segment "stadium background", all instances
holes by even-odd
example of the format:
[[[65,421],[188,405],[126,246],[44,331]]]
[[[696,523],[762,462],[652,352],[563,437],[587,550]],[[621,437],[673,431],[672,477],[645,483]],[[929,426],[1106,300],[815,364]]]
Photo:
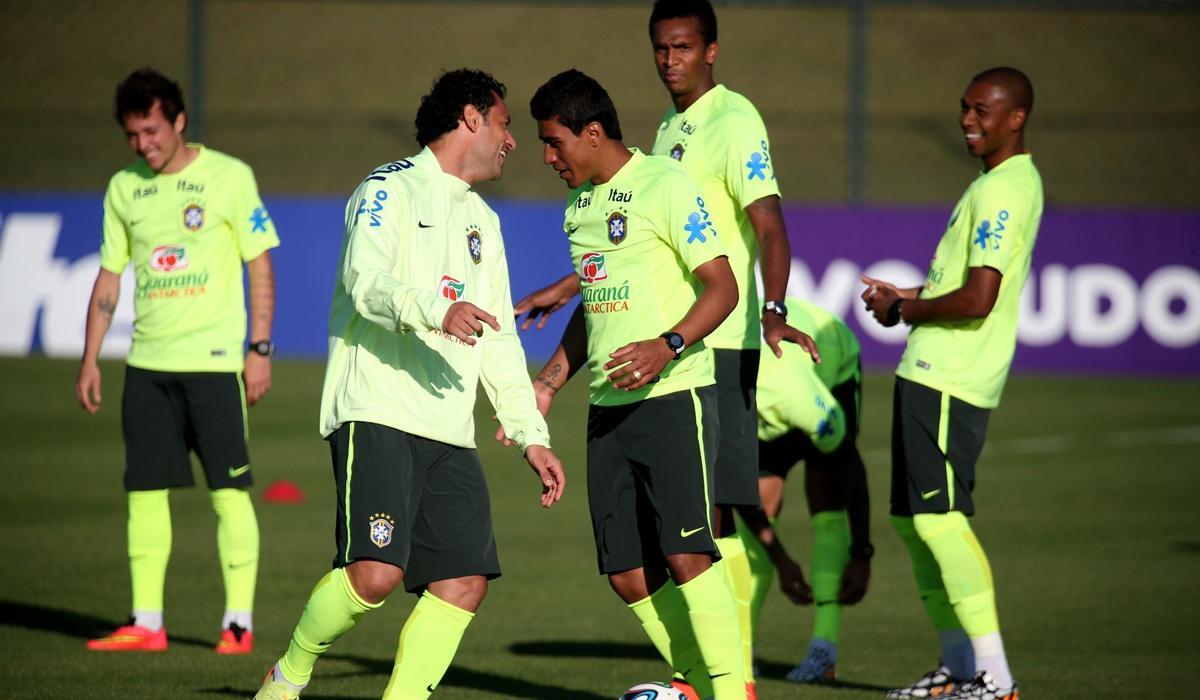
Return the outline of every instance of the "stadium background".
[[[1188,696],[1199,681],[1198,489],[1200,281],[1200,83],[1200,10],[1195,2],[718,3],[722,50],[716,77],[754,100],[768,124],[797,257],[792,289],[851,311],[850,270],[902,259],[919,274],[953,200],[978,169],[963,153],[955,116],[964,80],[985,65],[1016,64],[1032,76],[1039,94],[1028,141],[1047,185],[1047,212],[1034,281],[1059,284],[1060,332],[1049,344],[1023,343],[1005,402],[995,414],[983,462],[979,530],[996,568],[1007,641],[1023,688],[1046,697]],[[438,70],[481,65],[508,84],[518,145],[502,180],[479,188],[503,214],[518,295],[558,275],[567,258],[549,245],[564,191],[544,169],[525,100],[547,76],[572,65],[597,77],[615,97],[629,144],[647,147],[667,101],[650,63],[643,4],[224,0],[4,1],[0,12],[0,355],[0,405],[2,555],[13,570],[0,578],[0,697],[243,697],[284,643],[315,574],[328,564],[330,497],[327,457],[313,430],[321,364],[313,359],[280,359],[273,394],[251,417],[258,484],[284,477],[299,482],[311,499],[298,507],[260,506],[265,548],[258,608],[259,648],[252,658],[216,661],[209,650],[220,598],[210,515],[202,489],[174,495],[176,550],[167,584],[172,653],[151,659],[85,656],[81,640],[116,623],[127,604],[118,410],[121,364],[105,363],[106,410],[90,421],[72,402],[75,361],[24,356],[77,357],[96,248],[102,185],[130,156],[111,116],[111,89],[132,68],[148,64],[182,80],[194,136],[251,164],[281,232],[279,334],[291,356],[317,355],[343,198],[367,169],[413,151],[411,118]],[[532,484],[516,457],[484,443],[506,572],[473,627],[438,697],[602,698],[661,673],[649,647],[592,570],[582,475],[582,386],[574,386],[551,416],[557,447],[574,476],[568,500],[549,514],[534,513]],[[773,597],[761,640],[764,697],[867,698],[926,669],[932,647],[901,547],[885,521],[889,364],[899,345],[865,338],[878,369],[868,376],[863,442],[870,468],[877,555],[872,593],[845,623],[841,687],[804,691],[779,680],[802,653],[810,618]],[[308,698],[372,697],[385,684],[395,637],[410,601],[399,597],[330,653]],[[807,537],[800,491],[792,489],[782,531],[799,554]],[[1149,279],[1166,268],[1156,293],[1168,313],[1147,322]],[[548,331],[526,337],[535,350],[555,337]],[[120,355],[122,324],[105,347]]]

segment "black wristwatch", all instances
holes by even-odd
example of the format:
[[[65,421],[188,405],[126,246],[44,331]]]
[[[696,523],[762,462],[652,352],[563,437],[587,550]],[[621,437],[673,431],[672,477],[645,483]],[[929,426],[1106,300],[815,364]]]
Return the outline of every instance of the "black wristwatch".
[[[269,339],[253,341],[249,344],[249,350],[261,356],[269,357],[275,354],[275,344]]]
[[[685,349],[685,342],[682,336],[678,333],[672,331],[668,331],[660,335],[666,342],[668,348],[672,350],[674,354],[674,361],[680,358]]]
[[[784,301],[766,301],[761,311],[764,315],[768,312],[773,312],[785,319],[787,318],[788,311]]]
[[[884,325],[888,327],[897,325],[902,319],[901,308],[902,298],[897,298],[889,308],[887,314]]]
[[[866,561],[870,561],[874,554],[875,550],[874,546],[870,542],[860,545],[851,545],[849,549],[849,556],[853,559]]]

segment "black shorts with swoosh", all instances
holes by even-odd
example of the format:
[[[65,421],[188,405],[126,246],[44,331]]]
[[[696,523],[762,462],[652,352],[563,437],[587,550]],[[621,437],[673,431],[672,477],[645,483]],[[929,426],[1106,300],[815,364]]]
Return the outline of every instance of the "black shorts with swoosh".
[[[709,520],[712,498],[712,483],[708,474],[717,442],[718,425],[715,387],[679,391],[625,406],[589,406],[587,440],[588,495],[600,573],[609,574],[645,566],[665,567],[665,555],[688,553],[708,553],[718,558]]]

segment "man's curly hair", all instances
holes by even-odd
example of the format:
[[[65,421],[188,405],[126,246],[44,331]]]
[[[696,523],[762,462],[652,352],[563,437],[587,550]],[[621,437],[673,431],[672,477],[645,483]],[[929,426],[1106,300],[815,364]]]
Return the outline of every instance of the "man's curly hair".
[[[154,69],[147,67],[133,72],[118,85],[114,101],[114,119],[123,127],[125,118],[131,115],[148,115],[156,101],[160,102],[162,112],[168,122],[174,123],[177,116],[185,110],[183,97],[179,85]]]
[[[497,94],[502,99],[506,94],[505,86],[488,73],[478,70],[462,68],[443,73],[434,83],[430,93],[422,97],[415,121],[417,142],[422,148],[455,129],[462,118],[464,109],[469,103],[481,112],[486,120],[488,111],[495,103]]]

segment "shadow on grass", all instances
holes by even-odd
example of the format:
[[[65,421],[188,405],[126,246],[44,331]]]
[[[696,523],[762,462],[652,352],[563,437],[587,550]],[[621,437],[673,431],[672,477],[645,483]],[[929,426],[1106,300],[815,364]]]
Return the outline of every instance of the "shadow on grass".
[[[558,657],[612,659],[618,658],[635,659],[655,659],[659,658],[653,647],[647,644],[635,644],[612,642],[582,642],[563,640],[545,640],[513,643],[509,648],[513,654]],[[759,677],[783,680],[794,665],[789,663],[759,660]],[[890,687],[842,680],[819,684],[824,688],[842,690],[886,692]]]
[[[452,666],[437,688],[444,689],[454,687],[481,690],[512,697],[553,700],[569,697],[575,700],[611,700],[610,696],[498,674],[477,671],[457,666]],[[394,658],[378,659],[355,655],[328,653],[321,658],[330,660],[346,662],[358,666],[357,670],[337,673],[317,674],[316,683],[318,687],[322,677],[326,679],[346,678],[360,676],[380,676],[380,691],[393,670]],[[242,698],[249,697],[255,689],[225,687],[200,690],[205,694]],[[303,696],[304,700],[337,700],[349,697],[344,695],[323,695],[306,692]],[[351,697],[378,698],[377,694]]]
[[[111,632],[124,623],[67,610],[11,601],[0,600],[0,626],[17,627],[34,630],[46,631],[86,640],[99,637]],[[168,635],[169,643],[205,647],[213,647],[216,639],[208,640]]]

